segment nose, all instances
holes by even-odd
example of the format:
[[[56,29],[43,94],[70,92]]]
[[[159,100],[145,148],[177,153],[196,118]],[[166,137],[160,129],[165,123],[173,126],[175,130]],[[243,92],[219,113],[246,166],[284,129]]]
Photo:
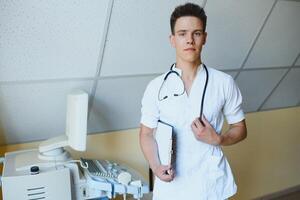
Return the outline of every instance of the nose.
[[[194,39],[192,34],[187,34],[187,44],[194,44]]]

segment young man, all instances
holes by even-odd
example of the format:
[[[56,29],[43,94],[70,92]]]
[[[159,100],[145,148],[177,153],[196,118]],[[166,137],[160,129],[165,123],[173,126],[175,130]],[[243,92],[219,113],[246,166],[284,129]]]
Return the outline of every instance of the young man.
[[[236,187],[231,170],[226,158],[222,153],[221,146],[234,144],[246,138],[246,127],[243,112],[241,108],[242,98],[239,90],[231,76],[212,68],[206,68],[201,59],[202,48],[206,41],[206,15],[203,9],[195,4],[188,3],[177,7],[173,12],[170,21],[172,33],[170,37],[171,44],[176,50],[176,64],[172,66],[172,70],[176,72],[171,74],[164,80],[168,72],[152,80],[147,87],[142,100],[142,111],[140,135],[140,143],[143,153],[156,177],[153,195],[154,200],[180,200],[184,199],[201,200],[207,199],[212,200],[222,200],[228,198],[236,193]],[[172,166],[165,166],[160,163],[154,132],[159,120],[166,122],[172,125],[176,134],[176,164]],[[221,134],[224,116],[230,126],[226,133]],[[205,91],[206,80],[208,81],[206,91]],[[198,116],[203,112],[202,118]],[[203,106],[201,106],[204,95]]]

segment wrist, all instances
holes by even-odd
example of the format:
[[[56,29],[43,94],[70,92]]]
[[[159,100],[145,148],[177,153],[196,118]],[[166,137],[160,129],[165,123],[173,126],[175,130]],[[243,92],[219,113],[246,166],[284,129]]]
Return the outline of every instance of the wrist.
[[[223,135],[216,134],[218,135],[216,136],[218,136],[216,141],[217,143],[217,145],[222,145],[224,139]]]
[[[150,167],[152,170],[154,174],[155,174],[158,168],[159,168],[159,164],[153,164],[151,165],[150,166]]]

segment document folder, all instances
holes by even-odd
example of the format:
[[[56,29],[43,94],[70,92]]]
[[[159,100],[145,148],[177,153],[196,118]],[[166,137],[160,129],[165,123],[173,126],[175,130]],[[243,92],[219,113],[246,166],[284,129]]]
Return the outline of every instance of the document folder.
[[[159,121],[156,129],[155,138],[157,143],[158,149],[159,158],[162,165],[170,165],[173,163],[174,159],[174,140],[173,127],[170,125],[161,121]]]

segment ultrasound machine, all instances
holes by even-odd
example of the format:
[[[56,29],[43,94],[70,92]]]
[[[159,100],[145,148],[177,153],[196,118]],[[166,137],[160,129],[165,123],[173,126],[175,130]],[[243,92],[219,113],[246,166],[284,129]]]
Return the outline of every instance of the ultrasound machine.
[[[75,91],[68,95],[67,101],[66,134],[45,141],[40,144],[38,149],[26,150],[11,152],[6,153],[4,157],[0,159],[3,164],[2,176],[0,181],[2,189],[3,200],[75,200],[98,199],[110,199],[122,194],[124,199],[128,196],[135,199],[141,199],[143,195],[149,192],[149,187],[140,174],[127,166],[108,160],[99,160],[84,158],[77,160],[72,159],[69,153],[64,147],[70,147],[77,151],[86,151],[88,100],[88,94],[82,91]]]

